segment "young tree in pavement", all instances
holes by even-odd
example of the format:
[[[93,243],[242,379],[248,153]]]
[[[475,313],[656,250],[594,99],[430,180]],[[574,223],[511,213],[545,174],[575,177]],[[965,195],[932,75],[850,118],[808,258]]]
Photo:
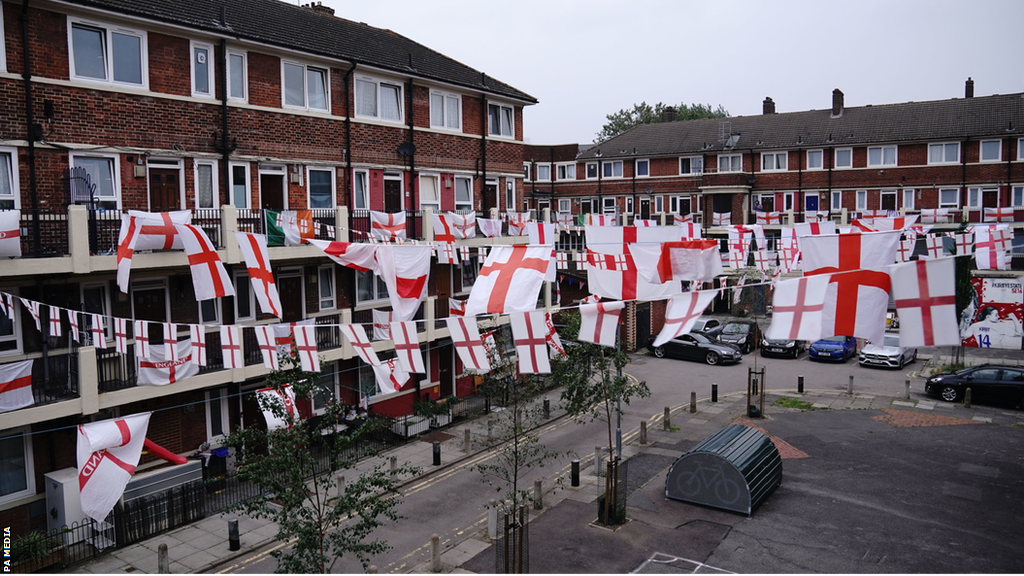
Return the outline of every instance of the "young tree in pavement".
[[[258,487],[260,496],[238,504],[235,508],[253,517],[269,519],[278,525],[277,540],[291,544],[271,554],[278,559],[277,573],[328,573],[339,558],[354,555],[367,569],[371,557],[391,549],[387,542],[371,537],[373,530],[389,521],[398,521],[396,489],[401,478],[416,473],[415,469],[403,466],[392,471],[380,465],[347,481],[339,494],[337,472],[354,467],[355,450],[360,450],[381,425],[372,418],[349,435],[334,434],[335,426],[344,423],[344,405],[331,400],[320,422],[292,416],[281,401],[265,407],[289,425],[274,430],[238,429],[225,442],[236,449],[236,463],[241,477]],[[319,394],[330,397],[334,391],[317,383],[318,374],[301,371],[298,360],[282,354],[281,369],[267,376],[267,385],[279,391],[286,385],[291,385],[297,399],[310,399]]]
[[[599,144],[641,124],[663,123],[663,111],[669,106],[659,101],[653,107],[645,102],[639,104],[634,104],[632,109],[627,108],[606,116],[607,121],[596,136],[594,143]],[[720,105],[716,108],[712,108],[710,104],[695,104],[689,105],[681,103],[675,107],[677,121],[707,118],[728,117],[729,113]]]

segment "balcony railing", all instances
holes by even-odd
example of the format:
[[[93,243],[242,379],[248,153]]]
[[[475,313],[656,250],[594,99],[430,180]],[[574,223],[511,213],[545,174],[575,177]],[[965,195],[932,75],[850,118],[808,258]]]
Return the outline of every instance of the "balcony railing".
[[[28,258],[45,257],[56,257],[65,255],[69,253],[67,212],[63,209],[21,209],[20,220],[20,242],[22,257]],[[38,236],[36,232],[36,222],[38,218]]]
[[[265,222],[263,213],[261,209],[238,208],[237,213],[237,221],[238,231],[256,234],[265,234]]]

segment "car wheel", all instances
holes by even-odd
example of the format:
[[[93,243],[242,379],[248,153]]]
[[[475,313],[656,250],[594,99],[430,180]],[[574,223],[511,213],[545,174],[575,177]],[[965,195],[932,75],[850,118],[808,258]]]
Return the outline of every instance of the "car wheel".
[[[664,358],[665,354],[665,351],[663,347],[654,347],[653,352],[654,356],[658,358]]]
[[[714,365],[718,364],[719,360],[719,355],[714,352],[709,352],[706,357],[706,363],[710,365]]]
[[[960,394],[957,389],[952,386],[943,386],[940,390],[940,397],[945,401],[950,402],[954,402],[958,400]]]
[[[793,359],[797,359],[799,357],[800,351],[795,345],[792,353],[792,357]]]
[[[900,369],[904,367],[907,363],[906,358],[902,355],[899,359],[898,369]]]

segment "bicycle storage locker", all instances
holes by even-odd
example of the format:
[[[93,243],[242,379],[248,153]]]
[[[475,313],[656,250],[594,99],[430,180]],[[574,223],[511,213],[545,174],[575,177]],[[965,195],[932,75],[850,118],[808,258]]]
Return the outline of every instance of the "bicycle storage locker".
[[[781,457],[773,442],[763,433],[756,429],[742,425],[730,425],[718,431],[678,459],[669,470],[666,481],[666,498],[742,513],[749,515],[781,483],[782,475]]]

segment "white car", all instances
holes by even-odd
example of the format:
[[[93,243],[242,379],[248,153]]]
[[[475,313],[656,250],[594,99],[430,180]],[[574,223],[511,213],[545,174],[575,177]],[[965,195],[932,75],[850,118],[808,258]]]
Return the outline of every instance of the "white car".
[[[863,347],[859,354],[859,365],[878,366],[894,368],[901,368],[907,364],[914,362],[917,358],[917,349],[912,347],[900,347],[898,333],[885,333],[883,347],[870,343]]]
[[[712,335],[716,335],[721,331],[722,323],[719,319],[711,317],[704,317],[702,316],[697,319],[691,331],[704,332]]]

